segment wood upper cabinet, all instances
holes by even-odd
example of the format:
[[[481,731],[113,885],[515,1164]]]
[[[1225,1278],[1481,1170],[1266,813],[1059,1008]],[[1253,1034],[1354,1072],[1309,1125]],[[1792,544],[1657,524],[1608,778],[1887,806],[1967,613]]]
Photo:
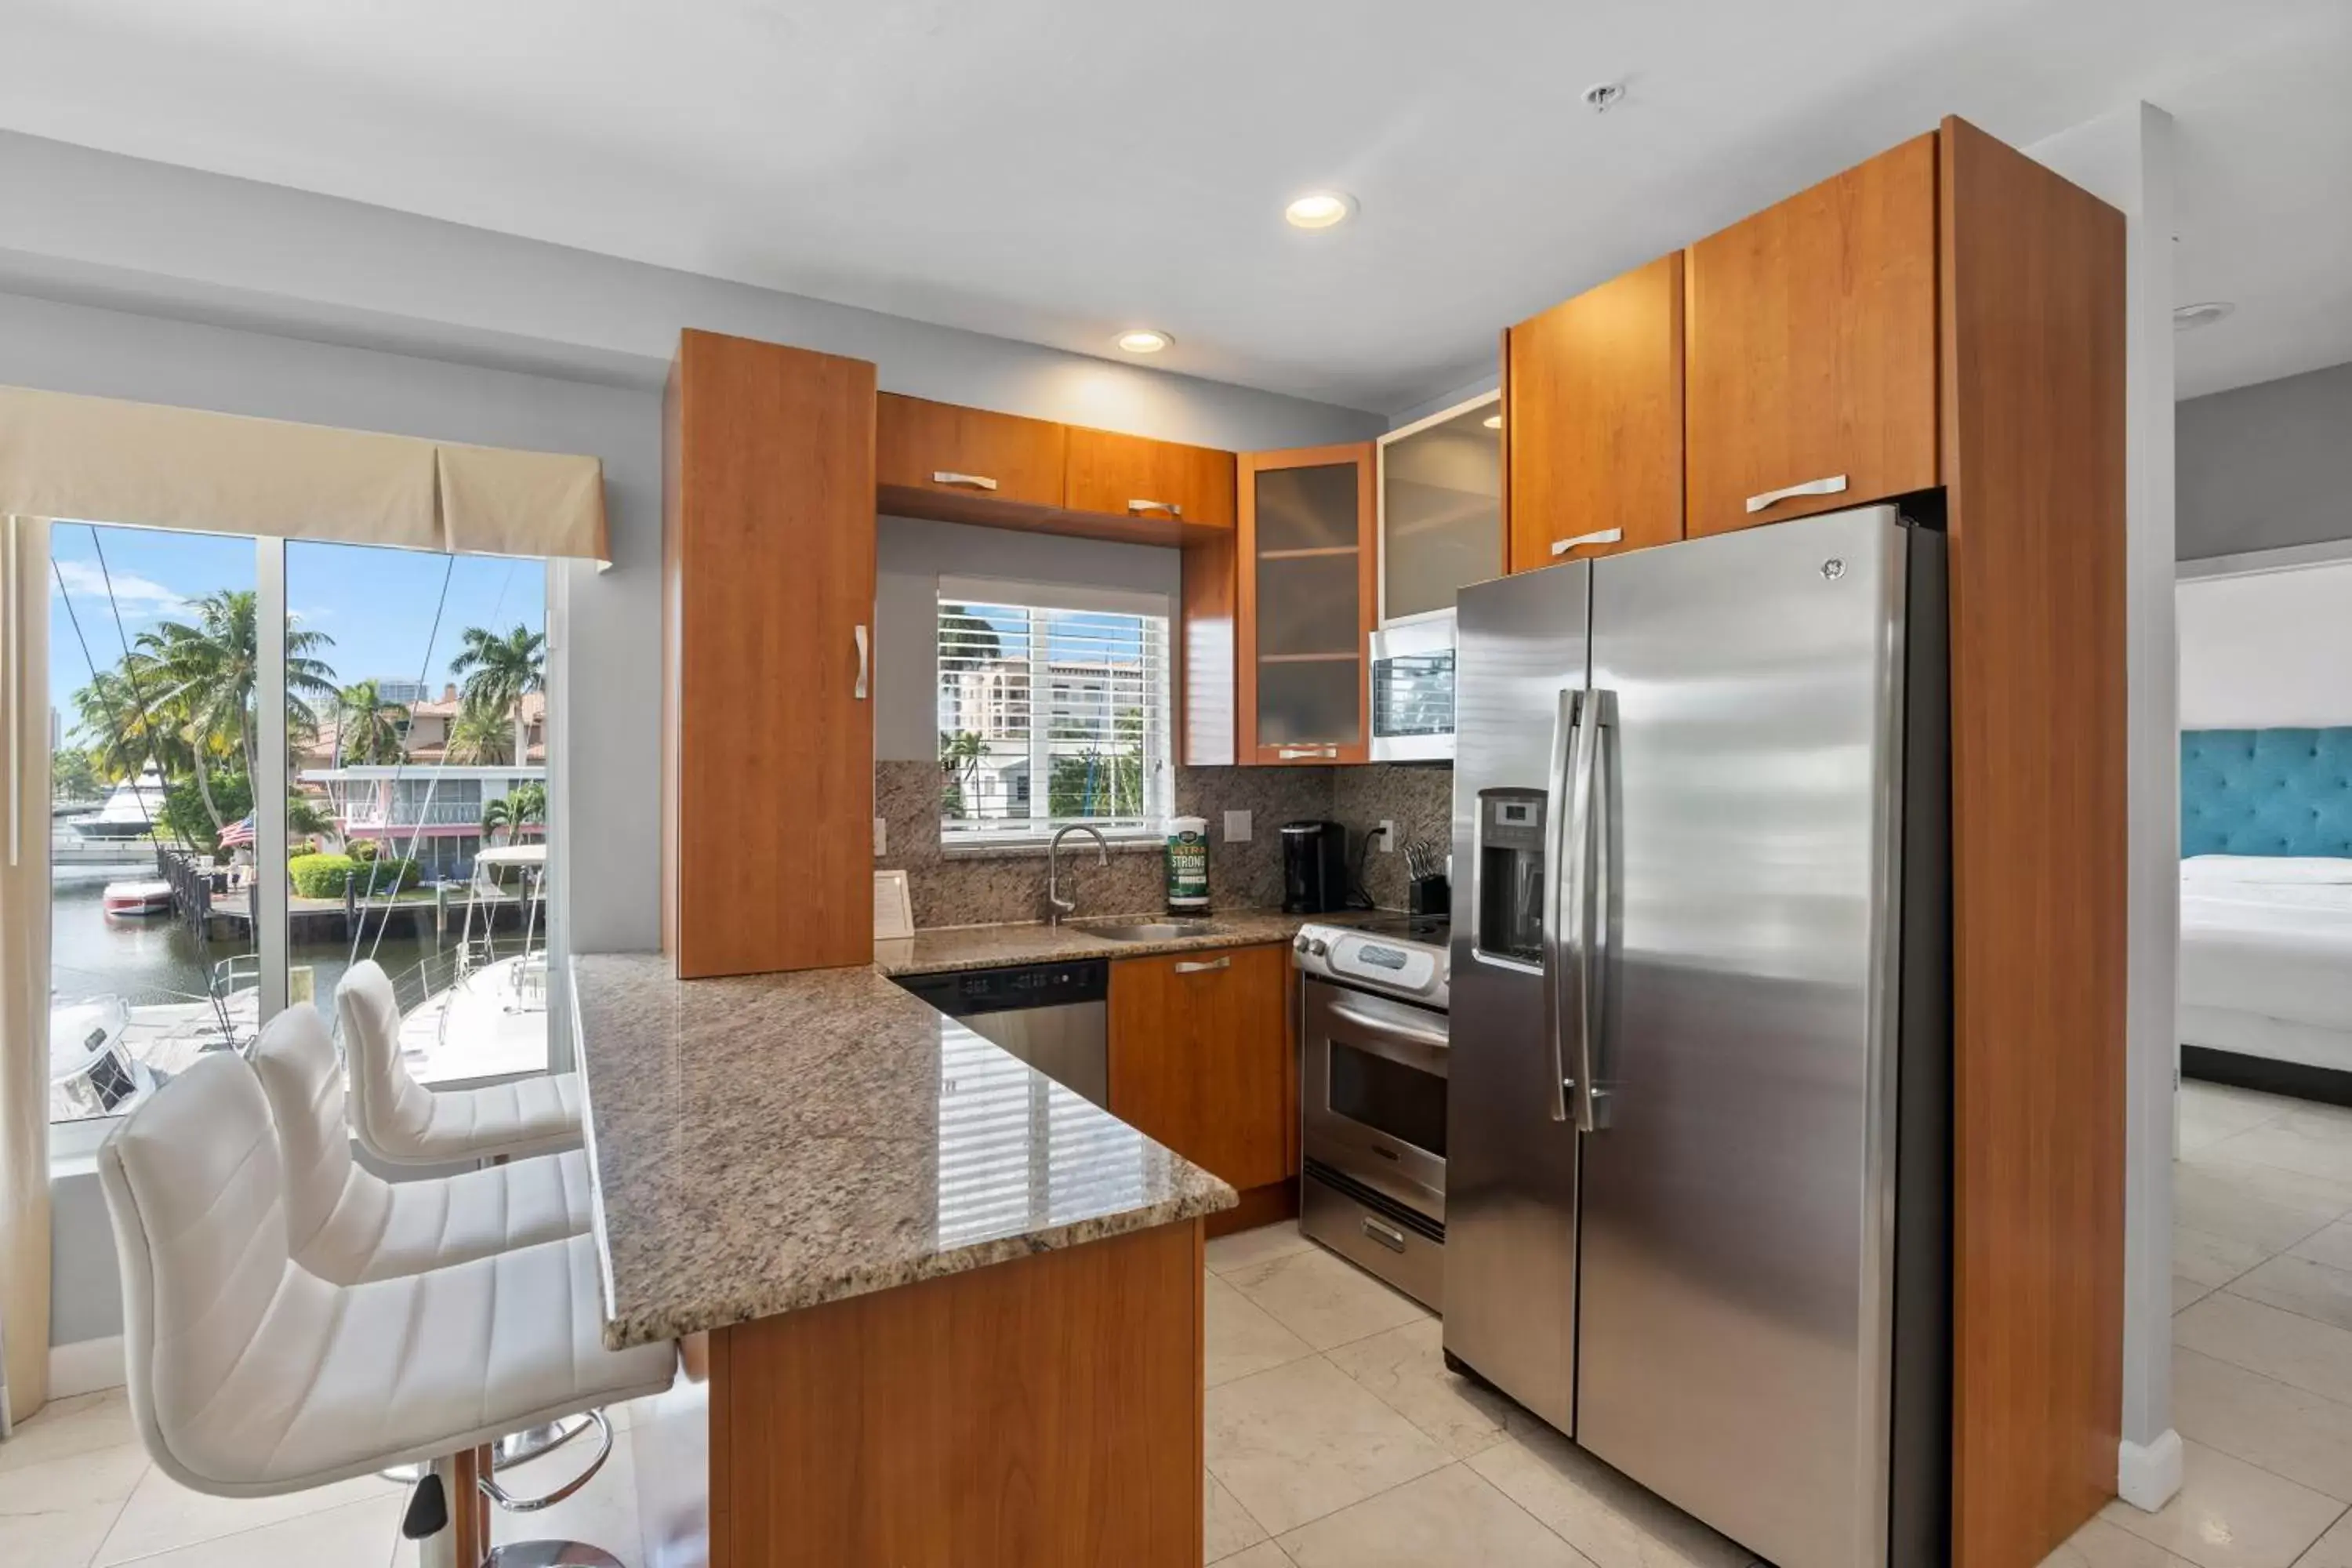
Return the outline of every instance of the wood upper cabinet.
[[[1064,505],[1072,511],[1174,521],[1225,529],[1234,527],[1235,502],[1235,458],[1230,452],[1072,426],[1068,430]]]
[[[871,961],[873,763],[871,628],[876,589],[875,367],[870,363],[746,339],[688,331],[673,363],[664,403],[663,945],[682,978],[861,964]],[[746,781],[790,810],[743,810]]]
[[[1288,949],[1275,944],[1118,960],[1111,965],[1109,1016],[1109,1109],[1114,1115],[1241,1190],[1279,1182],[1296,1173],[1296,1067],[1284,1016]]]
[[[1684,532],[1684,258],[1678,251],[1612,279],[1508,330],[1504,347],[1505,425],[1509,571],[1530,571],[1563,559],[1600,555],[1677,541]]]
[[[877,441],[876,481],[887,503],[893,489],[962,501],[1058,508],[1063,504],[1067,444],[1067,428],[1056,423],[885,393],[877,395]],[[940,515],[935,502],[919,515]]]
[[[1237,760],[1244,763],[1317,765],[1366,761],[1369,753],[1368,637],[1377,622],[1374,446],[1360,444],[1240,455],[1237,531]]]
[[[1687,533],[1693,537],[1857,505],[1937,485],[1937,136],[1916,138],[1692,246],[1687,254]]]

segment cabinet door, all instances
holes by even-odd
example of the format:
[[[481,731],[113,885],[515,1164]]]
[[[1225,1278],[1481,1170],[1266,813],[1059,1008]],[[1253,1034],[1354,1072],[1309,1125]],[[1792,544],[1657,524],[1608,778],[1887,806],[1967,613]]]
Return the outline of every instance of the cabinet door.
[[[1235,494],[1234,455],[1219,450],[1075,426],[1069,428],[1064,505],[1076,511],[1227,529],[1234,526]]]
[[[877,396],[877,481],[887,503],[888,489],[898,489],[965,498],[976,502],[1058,508],[1063,503],[1066,427],[1055,423],[883,393]]]
[[[1120,960],[1112,964],[1110,996],[1110,1110],[1118,1117],[1241,1190],[1282,1181],[1296,1173],[1290,1126],[1295,1116],[1295,1069],[1283,1015],[1288,950],[1281,945]]]
[[[1248,763],[1311,765],[1366,761],[1368,754],[1368,638],[1376,619],[1373,447],[1362,444],[1241,455],[1238,531],[1240,761]]]
[[[1510,572],[1528,571],[1565,559],[1607,554],[1680,540],[1684,523],[1684,258],[1676,252],[1599,286],[1510,329],[1506,346],[1505,415],[1507,441]]]
[[[1492,579],[1506,570],[1500,415],[1497,396],[1490,395],[1383,437],[1379,443],[1379,598],[1376,624],[1453,609],[1460,588]]]
[[[1695,537],[1876,500],[1937,485],[1937,137],[1917,138],[1696,244],[1688,252],[1687,354],[1688,533]]]

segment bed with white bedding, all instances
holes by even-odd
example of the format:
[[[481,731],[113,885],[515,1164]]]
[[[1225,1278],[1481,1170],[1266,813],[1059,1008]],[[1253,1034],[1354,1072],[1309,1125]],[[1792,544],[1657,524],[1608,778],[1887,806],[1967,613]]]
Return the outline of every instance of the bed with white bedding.
[[[2184,1067],[2200,1076],[2224,1076],[2230,1065],[2201,1059],[2201,1052],[2219,1052],[2352,1074],[2352,858],[2195,855],[2181,861],[2180,1042],[2200,1055],[2185,1055]]]

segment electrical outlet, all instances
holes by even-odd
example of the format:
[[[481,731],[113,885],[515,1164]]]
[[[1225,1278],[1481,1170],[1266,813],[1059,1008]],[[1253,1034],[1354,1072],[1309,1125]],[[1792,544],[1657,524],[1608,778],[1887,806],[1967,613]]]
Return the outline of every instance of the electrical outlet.
[[[1252,837],[1252,814],[1246,810],[1228,810],[1223,813],[1223,839],[1227,844],[1248,842]]]
[[[879,816],[873,817],[873,854],[877,859],[886,857],[887,852],[887,818]]]
[[[1382,819],[1378,826],[1378,831],[1381,837],[1380,851],[1384,854],[1393,853],[1396,848],[1395,825],[1393,819]]]

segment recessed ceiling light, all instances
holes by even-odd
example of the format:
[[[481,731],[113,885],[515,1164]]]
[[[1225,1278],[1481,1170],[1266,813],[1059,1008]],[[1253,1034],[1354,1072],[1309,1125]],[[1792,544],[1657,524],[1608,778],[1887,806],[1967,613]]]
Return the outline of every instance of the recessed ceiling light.
[[[1118,347],[1128,353],[1142,354],[1158,353],[1171,346],[1173,339],[1166,333],[1152,329],[1136,329],[1120,333],[1116,341]]]
[[[2235,304],[2228,301],[2204,301],[2177,307],[2172,314],[2176,331],[2184,331],[2213,324],[2234,311]]]
[[[1320,191],[1303,195],[1289,202],[1285,212],[1286,220],[1294,226],[1305,229],[1320,229],[1331,227],[1346,220],[1356,209],[1355,200],[1342,192]]]
[[[1504,421],[1501,414],[1497,413],[1489,416],[1484,420],[1485,428],[1500,430]]]

